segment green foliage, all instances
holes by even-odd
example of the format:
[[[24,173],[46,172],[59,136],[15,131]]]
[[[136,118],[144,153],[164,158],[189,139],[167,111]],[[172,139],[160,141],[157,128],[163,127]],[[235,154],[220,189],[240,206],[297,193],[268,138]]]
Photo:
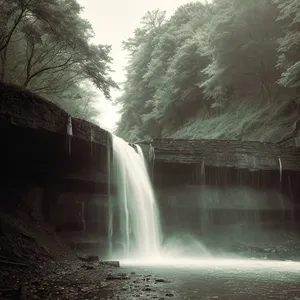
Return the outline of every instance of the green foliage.
[[[141,26],[135,30],[135,36],[123,43],[130,56],[124,93],[118,101],[123,107],[123,114],[118,127],[118,134],[129,140],[137,140],[162,136],[226,138],[240,138],[245,134],[254,139],[260,139],[257,132],[266,126],[271,128],[261,133],[263,139],[280,139],[279,135],[291,125],[298,113],[294,108],[295,88],[299,87],[300,53],[299,48],[300,42],[299,28],[300,2],[296,0],[255,0],[251,1],[231,0],[216,0],[211,3],[194,2],[180,7],[170,19],[166,19],[164,13],[158,11],[150,12],[143,18]],[[268,110],[271,115],[277,114],[275,119],[266,117]],[[274,126],[273,122],[277,122],[281,126]],[[250,130],[256,133],[249,135]],[[164,16],[157,21],[158,16]]]
[[[207,96],[214,98],[218,101],[232,97],[233,94],[240,97],[254,96],[256,98],[260,97],[266,101],[272,101],[276,90],[275,83],[278,78],[276,67],[277,56],[276,47],[276,41],[281,30],[277,23],[274,20],[274,14],[276,17],[277,9],[270,0],[244,1],[235,0],[229,2],[224,0],[218,2],[214,9],[216,11],[209,27],[209,51],[211,59],[211,63],[204,71],[207,76],[207,80],[202,83]]]
[[[56,102],[72,111],[70,104],[70,99],[82,99],[81,106],[74,100],[73,107],[78,110],[82,107],[81,115],[90,116],[84,113],[87,103],[91,104],[91,99],[84,97],[78,98],[77,95],[85,93],[82,87],[84,82],[90,82],[103,93],[105,97],[110,98],[110,88],[117,88],[116,83],[109,76],[111,60],[110,51],[110,46],[91,44],[90,40],[94,35],[90,24],[80,17],[81,7],[76,0],[0,0],[0,80],[21,85]]]
[[[280,13],[278,17],[278,21],[281,22],[284,27],[284,34],[279,39],[279,44],[278,53],[279,51],[278,66],[282,72],[279,82],[282,86],[294,88],[300,88],[300,2],[296,0],[275,0],[275,3],[277,3],[280,10]]]

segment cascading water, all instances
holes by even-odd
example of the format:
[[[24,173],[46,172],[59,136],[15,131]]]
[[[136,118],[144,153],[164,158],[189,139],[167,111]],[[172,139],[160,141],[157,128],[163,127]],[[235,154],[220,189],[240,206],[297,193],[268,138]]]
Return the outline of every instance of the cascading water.
[[[279,172],[280,178],[279,176],[280,184],[280,193],[282,190],[282,162],[280,157],[278,157],[279,168]],[[280,194],[280,198],[282,210],[282,221],[284,221],[284,215],[285,217],[284,208],[284,203],[281,192]]]
[[[280,181],[280,186],[282,183],[282,162],[280,156],[278,159],[279,167]]]
[[[240,178],[239,187],[221,186],[217,188],[212,188],[204,184],[211,179],[210,169],[205,170],[204,160],[197,166],[196,175],[202,187],[195,186],[194,194],[189,186],[189,194],[182,190],[174,188],[173,194],[178,204],[182,199],[182,207],[190,198],[199,199],[199,206],[202,210],[201,220],[202,224],[202,235],[201,240],[186,228],[181,231],[169,233],[164,238],[164,245],[160,245],[160,225],[156,203],[144,159],[142,149],[136,145],[130,145],[116,136],[112,136],[113,160],[112,172],[109,176],[117,188],[113,190],[109,204],[109,238],[111,258],[120,260],[123,265],[164,265],[203,266],[208,263],[230,265],[237,263],[245,265],[249,263],[241,260],[237,261],[229,254],[230,260],[226,259],[227,253],[217,248],[215,253],[204,245],[212,241],[211,237],[215,238],[226,247],[237,244],[236,241],[243,241],[245,245],[265,242],[268,232],[262,234],[262,238],[253,237],[252,233],[256,234],[257,226],[252,226],[252,220],[248,216],[247,211],[259,211],[254,223],[260,223],[261,211],[265,210],[278,209],[278,199],[280,199],[282,206],[286,202],[285,198],[278,198],[277,192],[273,195],[268,192],[262,193],[242,185],[245,180],[243,172],[240,172]],[[209,213],[215,210],[222,210],[231,216],[218,214],[217,225]],[[280,180],[282,184],[282,163],[279,157]],[[155,153],[151,146],[149,156],[151,161]],[[233,221],[229,228],[227,222],[229,217]],[[199,213],[193,221],[199,222]],[[191,212],[187,218],[192,219],[193,214]],[[251,178],[257,179],[253,173]],[[247,227],[243,226],[245,220]],[[216,179],[218,185],[218,173]],[[252,259],[249,264],[253,265]],[[194,210],[199,209],[193,206]],[[110,165],[110,155],[108,161]],[[182,215],[184,219],[184,209]],[[226,217],[226,222],[222,223]],[[269,204],[271,198],[271,207]]]
[[[71,116],[68,116],[67,131],[67,142],[68,144],[67,145],[69,157],[71,154],[71,141],[73,134],[72,124],[72,120]]]
[[[123,140],[113,135],[112,137],[113,147],[113,180],[116,185],[116,191],[111,197],[110,201],[109,216],[109,238],[111,243],[110,248],[113,255],[125,258],[134,257],[143,258],[159,256],[160,244],[160,225],[155,197],[147,171],[142,150],[138,145],[135,145],[136,150]]]
[[[149,158],[150,166],[151,178],[153,181],[154,162],[155,158],[155,154],[154,149],[152,145],[153,144],[150,144],[149,151]]]

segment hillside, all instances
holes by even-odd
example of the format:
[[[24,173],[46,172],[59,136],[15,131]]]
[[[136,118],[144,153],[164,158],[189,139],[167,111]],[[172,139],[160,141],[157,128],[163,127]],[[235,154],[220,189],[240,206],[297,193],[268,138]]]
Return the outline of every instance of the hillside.
[[[298,113],[293,107],[293,103],[283,103],[277,102],[271,105],[258,103],[256,104],[244,103],[235,105],[231,105],[217,115],[212,117],[204,113],[200,114],[171,134],[165,133],[165,135],[175,138],[202,139],[239,139],[249,141],[266,141],[277,142],[292,132],[295,126],[295,121],[298,120]],[[289,139],[286,144],[293,144],[295,140]]]
[[[155,137],[236,139],[278,142],[287,134],[295,129],[296,122],[300,116],[299,106],[300,96],[300,2],[295,0],[232,1],[220,0],[209,3],[195,2],[179,7],[171,17],[167,18],[165,12],[159,11],[148,12],[141,21],[140,27],[135,30],[133,37],[124,42],[124,47],[129,53],[129,62],[127,68],[127,77],[123,95],[116,101],[123,106],[123,114],[116,133],[129,141],[149,139]],[[287,143],[294,143],[293,138]]]

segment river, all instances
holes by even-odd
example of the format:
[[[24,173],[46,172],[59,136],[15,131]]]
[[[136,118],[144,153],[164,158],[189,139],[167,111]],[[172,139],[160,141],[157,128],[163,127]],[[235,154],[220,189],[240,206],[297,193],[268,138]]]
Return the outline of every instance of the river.
[[[172,283],[157,283],[163,285],[166,290],[174,293],[175,299],[214,299],[223,300],[280,299],[293,300],[300,299],[300,267],[299,263],[287,262],[280,261],[276,262],[266,261],[250,261],[239,261],[215,263],[206,261],[203,266],[191,267],[177,266],[179,267],[153,267],[155,266],[137,267],[125,266],[124,269],[133,269],[138,274],[151,274],[156,277],[164,277]]]

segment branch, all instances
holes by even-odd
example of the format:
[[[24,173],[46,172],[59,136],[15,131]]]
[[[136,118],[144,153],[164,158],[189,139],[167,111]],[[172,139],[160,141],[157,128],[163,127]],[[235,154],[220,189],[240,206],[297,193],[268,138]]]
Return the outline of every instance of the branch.
[[[75,73],[72,77],[68,78],[62,82],[60,80],[59,83],[61,84],[57,84],[57,78],[60,78],[60,76],[56,77],[49,81],[48,81],[46,86],[38,87],[37,87],[31,91],[35,92],[42,92],[50,94],[54,94],[60,92],[61,92],[62,88],[64,90],[68,90],[71,86],[83,80],[85,78],[78,77],[77,73],[76,75]],[[56,83],[56,87],[55,85]]]
[[[44,51],[44,52],[42,51],[39,56],[38,56],[32,64],[32,67],[41,60],[42,62],[44,58],[48,56],[47,55],[57,46],[55,44],[54,46],[48,49],[48,51]],[[55,56],[57,53],[57,52],[53,55]]]
[[[21,60],[19,60],[12,69],[13,72],[15,72],[18,67],[22,64],[23,64],[23,61]],[[20,73],[23,74],[23,73],[24,72]]]
[[[30,76],[30,72],[32,67],[32,64],[31,63],[34,55],[34,51],[35,47],[34,46],[34,42],[31,47],[31,52],[29,58],[27,58],[26,71],[26,82]],[[29,42],[28,44],[27,42],[27,49],[26,54],[28,55]]]
[[[3,40],[7,39],[6,40],[5,42],[0,48],[0,52],[2,52],[8,45],[9,44],[12,37],[12,36],[17,28],[23,17],[29,5],[32,0],[28,0],[28,1],[22,9],[20,14],[19,15],[16,19],[13,26],[10,31]]]
[[[64,73],[64,71],[68,69],[70,67],[76,63],[77,62],[72,61],[74,62],[72,62],[64,67],[60,68],[62,69],[57,69],[53,70],[52,74],[60,73],[60,72]]]
[[[38,71],[37,71],[27,78],[24,84],[25,88],[31,80],[35,77],[47,71],[57,69],[65,66],[70,62],[72,57],[71,57],[64,63],[59,65],[48,67],[43,68]]]

